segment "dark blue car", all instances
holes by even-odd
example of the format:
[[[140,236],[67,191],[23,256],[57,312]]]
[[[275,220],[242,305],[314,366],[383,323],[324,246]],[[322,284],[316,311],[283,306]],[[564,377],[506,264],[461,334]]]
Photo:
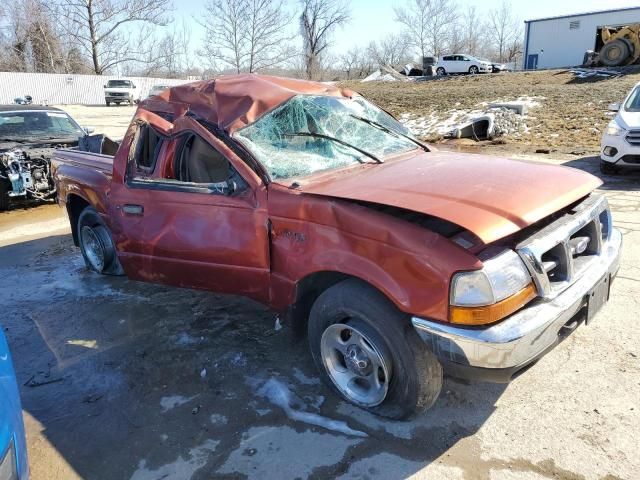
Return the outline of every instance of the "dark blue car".
[[[21,406],[16,379],[8,346],[1,327],[0,329],[0,480],[26,480],[28,476],[28,468],[25,436]]]

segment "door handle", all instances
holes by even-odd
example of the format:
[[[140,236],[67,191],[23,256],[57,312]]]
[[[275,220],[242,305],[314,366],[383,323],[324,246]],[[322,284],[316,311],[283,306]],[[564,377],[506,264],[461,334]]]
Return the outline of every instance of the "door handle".
[[[144,212],[144,207],[141,205],[130,204],[126,204],[122,206],[122,210],[124,214],[129,215],[133,215],[142,216]]]

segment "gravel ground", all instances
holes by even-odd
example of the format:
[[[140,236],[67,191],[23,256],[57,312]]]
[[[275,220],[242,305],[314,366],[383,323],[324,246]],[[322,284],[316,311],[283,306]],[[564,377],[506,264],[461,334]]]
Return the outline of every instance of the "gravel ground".
[[[137,283],[118,277],[101,277],[85,271],[79,252],[73,246],[61,211],[52,205],[0,213],[0,304],[4,305],[2,319],[12,350],[22,393],[33,480],[101,479],[314,478],[538,480],[547,479],[637,479],[640,468],[637,433],[640,429],[640,322],[640,212],[639,174],[604,178],[603,192],[609,197],[616,225],[624,231],[625,243],[620,273],[612,288],[611,299],[590,326],[583,326],[527,372],[508,385],[465,383],[446,378],[442,394],[431,411],[409,422],[387,422],[340,401],[319,383],[305,344],[292,342],[287,326],[277,330],[274,313],[246,299]],[[544,162],[564,163],[596,174],[597,158],[545,157]],[[70,110],[83,125],[86,118],[102,119],[93,107]]]

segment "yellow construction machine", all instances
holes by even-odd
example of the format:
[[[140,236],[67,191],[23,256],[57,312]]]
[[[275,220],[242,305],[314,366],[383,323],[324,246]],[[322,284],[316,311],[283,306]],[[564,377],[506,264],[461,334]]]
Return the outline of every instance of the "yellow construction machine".
[[[602,45],[597,53],[597,57],[600,64],[611,67],[621,66],[636,63],[640,58],[640,23],[615,28],[607,27],[602,28],[600,32],[600,38]]]

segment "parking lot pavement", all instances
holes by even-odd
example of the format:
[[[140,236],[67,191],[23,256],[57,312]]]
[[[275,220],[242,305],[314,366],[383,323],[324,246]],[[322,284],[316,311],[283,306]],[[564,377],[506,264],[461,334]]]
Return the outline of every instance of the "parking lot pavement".
[[[69,114],[83,127],[93,127],[96,133],[101,133],[106,135],[115,140],[121,139],[124,136],[137,107],[123,104],[118,106],[114,105],[108,106],[104,105],[96,106],[72,105],[61,105],[57,106],[65,111]]]
[[[537,480],[542,479],[637,479],[640,466],[638,450],[640,379],[640,173],[606,178],[602,190],[609,198],[616,225],[623,230],[625,242],[620,273],[612,288],[611,299],[590,326],[582,326],[540,362],[509,385],[462,383],[446,378],[441,397],[430,411],[409,422],[388,422],[342,402],[320,384],[304,342],[293,342],[288,327],[276,330],[274,313],[247,299],[131,282],[121,277],[102,277],[87,272],[64,224],[62,211],[53,206],[0,213],[0,304],[21,387],[33,480],[237,478],[263,479],[328,478]],[[598,160],[586,157],[570,164],[595,173]]]

